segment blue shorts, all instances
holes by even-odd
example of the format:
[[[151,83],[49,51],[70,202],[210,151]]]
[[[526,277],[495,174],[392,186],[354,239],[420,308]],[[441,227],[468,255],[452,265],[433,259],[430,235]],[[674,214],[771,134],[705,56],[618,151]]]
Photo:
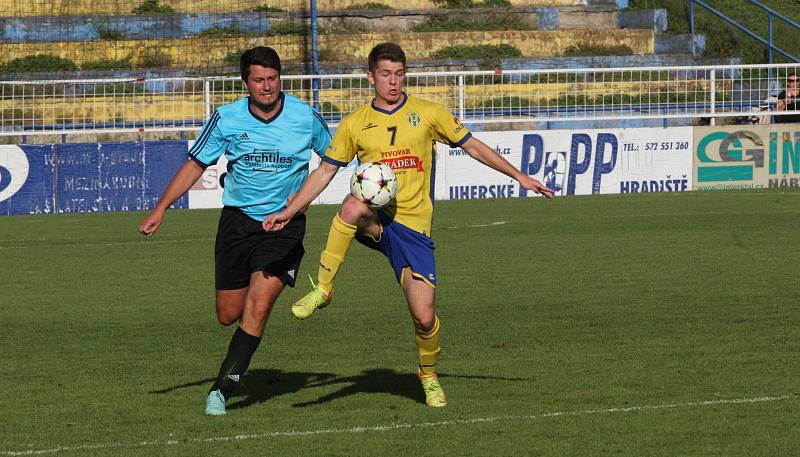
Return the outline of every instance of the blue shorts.
[[[402,270],[408,266],[414,276],[426,282],[433,287],[437,285],[434,252],[434,244],[432,239],[395,221],[381,211],[377,212],[382,229],[381,237],[377,242],[371,236],[359,233],[355,237],[361,244],[381,252],[386,256],[394,271],[397,280],[402,283]]]

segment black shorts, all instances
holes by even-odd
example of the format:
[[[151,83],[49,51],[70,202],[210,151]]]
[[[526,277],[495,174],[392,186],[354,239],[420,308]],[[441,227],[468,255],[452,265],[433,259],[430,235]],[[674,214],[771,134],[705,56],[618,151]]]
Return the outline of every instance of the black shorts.
[[[299,214],[290,221],[283,230],[276,232],[264,232],[260,221],[255,221],[235,207],[224,207],[221,213],[216,237],[215,252],[215,281],[217,290],[228,290],[248,287],[252,272],[263,271],[280,278],[287,285],[293,288],[300,263],[304,253],[303,240],[305,232],[306,219],[304,214]]]

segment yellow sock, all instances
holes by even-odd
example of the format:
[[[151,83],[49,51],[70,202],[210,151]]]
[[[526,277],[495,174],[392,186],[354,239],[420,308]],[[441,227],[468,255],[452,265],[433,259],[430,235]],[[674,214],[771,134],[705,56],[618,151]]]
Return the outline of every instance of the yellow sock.
[[[437,315],[435,321],[433,328],[427,332],[423,332],[415,328],[415,338],[419,353],[419,366],[421,371],[426,374],[436,373],[436,370],[441,349],[440,344],[440,323]]]
[[[344,222],[337,213],[333,218],[327,241],[326,246],[320,257],[320,265],[318,275],[318,287],[326,292],[330,292],[333,287],[333,282],[338,270],[342,264],[356,232],[356,226]]]

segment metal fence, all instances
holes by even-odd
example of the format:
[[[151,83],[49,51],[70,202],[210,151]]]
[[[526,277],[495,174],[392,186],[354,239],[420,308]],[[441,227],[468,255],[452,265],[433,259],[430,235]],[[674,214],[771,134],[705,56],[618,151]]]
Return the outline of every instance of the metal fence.
[[[768,122],[771,115],[787,114],[776,110],[777,95],[787,87],[787,76],[798,70],[797,64],[764,65],[542,70],[440,72],[407,74],[406,89],[409,94],[443,104],[465,123],[642,119],[666,118],[759,117],[752,122]],[[39,81],[0,81],[0,136],[36,134],[100,133],[156,131],[198,131],[204,120],[219,106],[237,99],[246,93],[238,77],[210,77],[204,78],[113,79]],[[283,75],[283,90],[314,105],[332,126],[357,107],[371,101],[373,94],[365,75],[343,75],[305,76]]]

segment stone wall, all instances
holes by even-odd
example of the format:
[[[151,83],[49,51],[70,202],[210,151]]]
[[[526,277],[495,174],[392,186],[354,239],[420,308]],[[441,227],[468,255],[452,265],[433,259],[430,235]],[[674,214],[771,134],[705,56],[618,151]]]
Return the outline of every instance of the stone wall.
[[[429,59],[434,52],[448,46],[487,44],[493,45],[506,44],[515,46],[527,57],[558,56],[571,46],[629,47],[634,55],[654,53],[654,32],[650,30],[616,29],[595,31],[565,30],[439,32],[415,33],[410,32],[321,35],[319,41],[321,60],[340,62],[364,61],[373,45],[386,41],[396,42],[404,48],[409,59]],[[187,69],[202,67],[226,66],[225,59],[230,53],[261,45],[273,46],[286,62],[309,61],[308,54],[310,46],[306,36],[283,36],[277,37],[194,38],[190,40],[180,39],[102,41],[92,42],[92,47],[82,42],[28,43],[0,43],[0,64],[22,57],[39,54],[49,54],[68,59],[79,65],[103,59],[130,59],[135,67],[147,59],[162,59],[174,68]]]
[[[142,0],[60,0],[38,1],[6,1],[0,1],[0,16],[9,17],[76,15],[120,15],[131,14],[133,9],[142,3]],[[161,4],[170,6],[180,13],[221,13],[251,10],[260,5],[267,5],[289,11],[308,8],[308,2],[295,0],[272,0],[259,2],[238,0],[160,0]],[[512,6],[576,6],[586,4],[585,0],[511,0]],[[425,9],[437,8],[431,0],[378,0],[378,2],[396,9],[420,8]],[[318,0],[317,4],[319,11],[341,10],[353,5],[365,4],[368,0]]]

